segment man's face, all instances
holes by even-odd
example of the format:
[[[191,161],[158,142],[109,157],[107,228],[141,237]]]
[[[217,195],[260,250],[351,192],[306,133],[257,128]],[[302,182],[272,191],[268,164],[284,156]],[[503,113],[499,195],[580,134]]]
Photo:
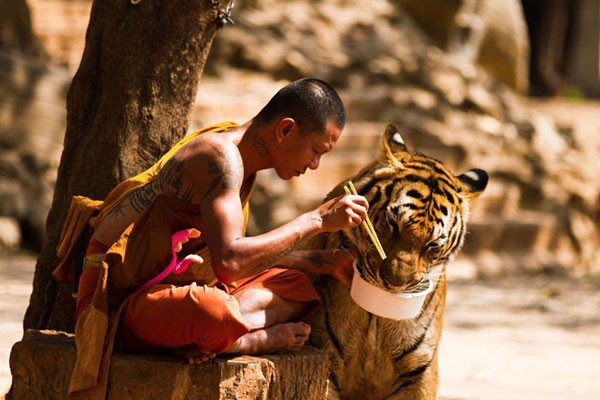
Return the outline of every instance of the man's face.
[[[341,135],[341,130],[330,120],[325,131],[306,134],[301,133],[298,129],[294,130],[286,137],[280,148],[279,157],[275,170],[281,179],[288,180],[295,176],[299,176],[305,173],[307,169],[316,170],[320,164],[320,160],[323,155],[331,150]]]

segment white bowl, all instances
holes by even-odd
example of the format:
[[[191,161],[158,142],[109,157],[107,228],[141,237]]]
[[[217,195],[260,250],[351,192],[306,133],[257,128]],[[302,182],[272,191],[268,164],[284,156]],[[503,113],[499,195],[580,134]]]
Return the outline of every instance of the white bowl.
[[[414,318],[418,315],[426,297],[433,289],[433,282],[428,278],[428,286],[425,290],[418,292],[401,292],[393,293],[371,284],[363,279],[357,269],[355,262],[354,269],[354,274],[350,292],[351,297],[355,303],[365,310],[380,317],[397,320]]]

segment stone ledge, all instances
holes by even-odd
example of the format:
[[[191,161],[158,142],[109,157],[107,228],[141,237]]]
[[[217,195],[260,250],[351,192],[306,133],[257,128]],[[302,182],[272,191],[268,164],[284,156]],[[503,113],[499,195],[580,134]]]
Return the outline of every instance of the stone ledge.
[[[207,363],[193,366],[179,358],[155,355],[135,355],[117,352],[112,357],[109,389],[109,399],[184,399],[188,400],[203,399],[282,399],[322,399],[326,397],[328,368],[327,357],[316,348],[306,347],[299,352],[292,354],[267,355],[260,357],[247,356],[229,357],[219,357]],[[17,400],[66,399],[68,385],[76,354],[73,335],[55,331],[26,330],[23,339],[13,346],[10,357],[10,366],[13,378],[11,391],[6,398]]]

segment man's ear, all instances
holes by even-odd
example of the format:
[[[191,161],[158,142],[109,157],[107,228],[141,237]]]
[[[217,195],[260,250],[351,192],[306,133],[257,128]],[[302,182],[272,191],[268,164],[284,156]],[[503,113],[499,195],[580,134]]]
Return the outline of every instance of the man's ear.
[[[282,140],[295,130],[298,128],[293,118],[286,117],[281,119],[278,123],[276,127],[276,133],[278,140]]]

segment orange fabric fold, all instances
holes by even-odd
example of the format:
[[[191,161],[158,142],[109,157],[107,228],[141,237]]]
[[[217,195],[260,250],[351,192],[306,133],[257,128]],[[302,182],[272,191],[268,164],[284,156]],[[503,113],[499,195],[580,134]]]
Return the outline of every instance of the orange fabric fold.
[[[130,298],[121,318],[119,330],[117,334],[116,343],[119,348],[131,352],[160,352],[168,349],[193,348],[219,353],[225,351],[240,337],[250,331],[250,325],[244,321],[240,311],[238,300],[224,291],[215,287],[191,283],[190,285],[180,286],[160,284],[135,292]]]
[[[272,268],[250,278],[240,280],[235,288],[220,284],[219,288],[195,284],[180,286],[161,284],[138,291],[129,297],[121,318],[119,329],[115,343],[121,349],[131,352],[159,352],[169,349],[193,348],[218,353],[225,351],[240,337],[250,331],[250,327],[242,318],[237,301],[234,296],[249,289],[258,289],[267,290],[287,300],[306,303],[304,314],[297,318],[303,321],[317,311],[320,305],[320,299],[310,280],[306,274],[296,270],[280,268]]]
[[[90,228],[89,222],[95,214],[97,214],[103,202],[102,201],[92,200],[83,196],[73,196],[62,231],[57,250],[57,255],[61,260],[53,272],[53,278],[62,283],[72,282],[73,278],[72,258],[76,248],[78,240],[85,231]]]

